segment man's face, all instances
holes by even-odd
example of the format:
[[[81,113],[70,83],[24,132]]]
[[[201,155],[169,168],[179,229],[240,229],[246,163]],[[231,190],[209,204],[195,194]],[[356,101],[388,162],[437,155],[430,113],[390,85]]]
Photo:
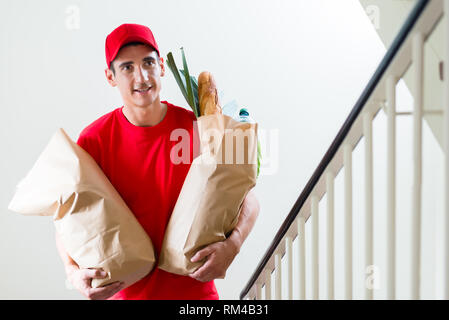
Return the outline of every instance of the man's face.
[[[105,70],[108,82],[113,86],[117,86],[119,90],[125,105],[145,108],[159,100],[159,95],[161,88],[161,77],[165,75],[165,70],[162,58],[158,58],[157,52],[149,46],[141,44],[123,47],[118,53],[116,57],[112,63],[115,70],[115,76],[110,68]]]

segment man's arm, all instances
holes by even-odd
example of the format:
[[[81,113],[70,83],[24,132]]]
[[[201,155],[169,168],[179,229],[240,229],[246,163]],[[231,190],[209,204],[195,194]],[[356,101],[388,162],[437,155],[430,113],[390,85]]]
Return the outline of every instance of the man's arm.
[[[91,283],[92,279],[97,278],[101,279],[106,277],[107,273],[101,270],[95,269],[80,269],[78,265],[66,252],[59,235],[58,232],[55,232],[56,247],[63,262],[66,274],[68,279],[77,290],[87,298],[92,300],[101,299],[107,299],[124,288],[123,283],[117,282],[98,288],[92,288]]]
[[[201,260],[207,256],[207,261],[193,273],[188,276],[203,282],[206,282],[218,278],[224,278],[228,268],[237,254],[238,254],[243,243],[249,234],[253,227],[257,218],[260,208],[259,203],[252,189],[250,190],[244,200],[237,224],[229,237],[224,241],[214,243],[199,251],[192,257],[191,261],[196,262]]]

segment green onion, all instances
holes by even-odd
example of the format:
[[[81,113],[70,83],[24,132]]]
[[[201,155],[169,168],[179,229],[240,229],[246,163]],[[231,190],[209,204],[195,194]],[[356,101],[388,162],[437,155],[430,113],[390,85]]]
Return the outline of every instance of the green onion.
[[[198,83],[196,77],[190,76],[185,55],[183,47],[181,49],[183,61],[183,69],[178,69],[174,60],[173,55],[171,52],[168,53],[167,58],[167,64],[172,72],[179,87],[184,97],[189,105],[192,109],[197,119],[200,115],[199,101],[198,94]]]
[[[180,88],[182,93],[186,100],[187,100],[187,93],[182,81],[171,52],[169,52],[167,56],[167,64],[172,72],[178,85]]]

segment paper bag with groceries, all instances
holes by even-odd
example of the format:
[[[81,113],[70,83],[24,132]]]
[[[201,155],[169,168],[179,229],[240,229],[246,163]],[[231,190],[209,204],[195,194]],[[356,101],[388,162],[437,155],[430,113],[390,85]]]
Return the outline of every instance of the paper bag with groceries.
[[[69,256],[82,268],[102,268],[108,275],[105,279],[92,279],[92,287],[99,287],[117,281],[123,281],[127,287],[142,278],[151,271],[155,263],[155,255],[152,242],[131,211],[92,157],[84,150],[69,138],[62,128],[53,135],[49,143],[25,178],[18,184],[15,194],[9,205],[9,210],[26,215],[52,216],[56,229]]]
[[[194,262],[189,261],[196,252],[213,243],[225,240],[237,224],[241,208],[246,195],[256,184],[258,165],[258,152],[257,123],[243,122],[237,121],[231,117],[222,113],[214,78],[210,72],[205,71],[199,75],[198,80],[189,74],[183,49],[184,69],[179,71],[170,52],[168,56],[167,63],[174,75],[182,92],[197,118],[197,133],[200,146],[200,155],[194,159],[184,182],[167,227],[164,238],[158,264],[159,268],[175,274],[186,275],[193,272],[206,261]]]
[[[241,206],[247,194],[256,182],[257,160],[257,124],[240,123],[225,115],[218,114],[209,116],[203,116],[198,119],[198,131],[200,135],[202,153],[192,163],[183,185],[166,230],[159,260],[159,268],[173,273],[185,275],[195,271],[204,261],[193,263],[190,260],[197,251],[212,243],[225,240],[237,223]],[[212,135],[214,140],[209,143],[208,139]]]

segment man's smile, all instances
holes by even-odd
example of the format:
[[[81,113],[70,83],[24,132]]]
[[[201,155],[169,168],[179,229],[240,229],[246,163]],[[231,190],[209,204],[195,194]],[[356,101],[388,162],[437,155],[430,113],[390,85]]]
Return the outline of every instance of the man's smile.
[[[143,95],[148,93],[152,87],[150,85],[150,87],[142,89],[135,89],[132,91],[140,95]]]

